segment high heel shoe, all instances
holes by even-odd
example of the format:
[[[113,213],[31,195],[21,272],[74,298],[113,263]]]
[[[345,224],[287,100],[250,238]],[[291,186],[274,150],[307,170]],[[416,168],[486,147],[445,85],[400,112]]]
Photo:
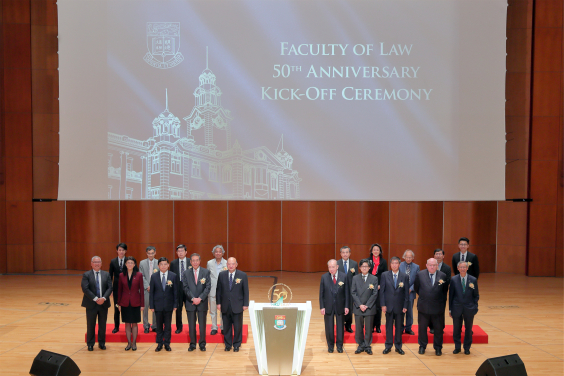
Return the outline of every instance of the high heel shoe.
[[[132,347],[131,348],[131,344],[128,344],[126,348],[125,347],[125,351],[129,351]]]
[[[137,350],[136,343],[134,343],[132,347],[132,351],[136,351]]]

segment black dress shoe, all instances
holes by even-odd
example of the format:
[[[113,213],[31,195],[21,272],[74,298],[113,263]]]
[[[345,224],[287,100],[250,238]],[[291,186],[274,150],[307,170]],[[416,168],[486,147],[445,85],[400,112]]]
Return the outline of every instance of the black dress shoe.
[[[464,352],[465,355],[470,355],[470,350],[469,349],[465,349]]]
[[[166,351],[171,351],[171,349],[170,345],[165,344],[164,346]]]
[[[430,329],[430,334],[434,334],[434,329]]]
[[[391,352],[391,349],[390,348],[386,348],[383,350],[383,354],[387,354]]]
[[[125,349],[125,351],[128,351],[132,348],[130,344],[128,344]]]
[[[453,354],[457,354],[461,352],[461,350],[459,349],[455,349],[453,352]]]
[[[328,348],[328,352],[331,353],[335,352],[334,351],[334,349],[332,348]]]
[[[373,355],[373,353],[371,349],[369,348],[364,351],[369,355]]]
[[[396,347],[395,351],[401,355],[405,355],[405,352],[401,349],[397,349]]]
[[[338,353],[343,353],[343,348],[338,347],[337,350]]]
[[[425,348],[420,346],[419,349],[418,353],[421,354],[425,354]]]
[[[358,354],[363,352],[364,350],[363,348],[359,347],[355,350],[355,354]]]
[[[177,329],[175,332],[175,334],[180,334],[182,331],[182,329]]]
[[[204,346],[200,346],[199,350],[200,348],[200,351],[206,351],[206,347]]]
[[[351,327],[346,327],[345,330],[346,332],[353,333],[353,331]]]
[[[162,344],[159,344],[155,349],[156,352],[158,352],[162,350],[163,346]]]
[[[406,330],[404,333],[407,334],[412,335],[416,334],[411,330]]]
[[[88,346],[88,351],[93,351],[93,346],[88,345],[90,346]]]
[[[189,352],[191,352],[195,350],[196,350],[196,346],[190,346],[188,349]]]
[[[239,352],[239,347],[234,346],[233,351],[235,352]]]
[[[152,332],[156,332],[157,331],[156,328],[151,329]]]
[[[210,333],[210,335],[215,335],[219,332],[218,331],[214,329],[214,331],[213,329]]]
[[[437,356],[441,356],[442,354],[442,353],[441,349],[437,349],[436,348],[435,353]]]
[[[119,327],[118,329],[117,327],[113,329],[112,332],[113,333],[115,334],[116,333],[119,331]]]
[[[149,328],[145,328],[144,331],[145,334],[148,334],[149,332]]]
[[[226,346],[225,349],[225,351],[230,351],[231,349],[231,347],[230,346]]]
[[[105,344],[99,344],[99,346],[98,347],[102,350],[106,350],[106,348]]]

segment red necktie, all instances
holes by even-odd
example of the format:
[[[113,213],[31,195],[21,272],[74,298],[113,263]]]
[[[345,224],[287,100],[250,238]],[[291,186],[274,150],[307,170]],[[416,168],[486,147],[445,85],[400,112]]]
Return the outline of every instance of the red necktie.
[[[333,277],[333,283],[336,284],[336,278],[334,274]]]

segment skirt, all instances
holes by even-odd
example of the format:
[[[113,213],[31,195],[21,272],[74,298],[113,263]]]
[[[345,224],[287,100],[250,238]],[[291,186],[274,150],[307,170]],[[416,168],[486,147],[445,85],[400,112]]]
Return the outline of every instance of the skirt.
[[[141,322],[141,318],[140,307],[131,307],[133,306],[123,307],[122,305],[121,310],[122,322],[127,323],[139,323]]]

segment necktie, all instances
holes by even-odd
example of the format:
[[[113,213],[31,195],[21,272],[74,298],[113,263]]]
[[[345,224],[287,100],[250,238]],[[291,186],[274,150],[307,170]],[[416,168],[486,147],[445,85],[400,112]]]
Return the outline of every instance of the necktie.
[[[163,291],[165,291],[166,285],[165,275],[163,272],[162,277],[162,285]]]
[[[333,277],[333,283],[336,284],[336,278],[334,274]]]
[[[99,272],[96,272],[96,285],[97,297],[101,297],[102,296],[101,293],[99,278]]]
[[[152,275],[153,271],[153,261],[151,260],[149,261],[150,269],[150,275]]]
[[[232,273],[228,274],[230,275],[229,278],[229,288],[231,291],[232,287],[233,279],[233,275]]]
[[[348,273],[348,263],[346,260],[344,263],[344,269],[345,273]]]
[[[411,264],[407,264],[406,273],[408,275],[410,275]]]
[[[393,274],[394,280],[394,287],[397,288],[397,274]]]
[[[431,284],[434,285],[434,274],[430,274]]]
[[[462,281],[463,294],[465,291],[465,279],[463,276]]]
[[[461,256],[461,260],[462,262],[465,261],[465,256],[463,253]]]
[[[180,280],[182,280],[182,276],[185,270],[184,267],[184,262],[182,259],[181,263],[180,278]]]
[[[364,282],[366,282],[367,276],[366,274],[364,277],[363,275]]]
[[[120,271],[123,271],[123,261],[124,260],[120,259]]]
[[[197,270],[194,270],[194,275],[196,285],[197,283]]]

